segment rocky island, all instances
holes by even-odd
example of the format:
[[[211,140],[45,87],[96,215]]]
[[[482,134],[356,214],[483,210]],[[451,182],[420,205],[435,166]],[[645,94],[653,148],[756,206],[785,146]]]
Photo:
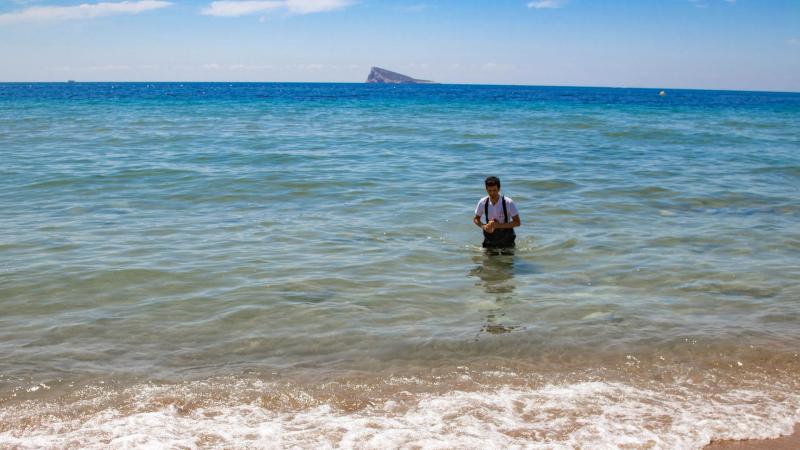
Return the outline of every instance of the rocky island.
[[[366,83],[397,84],[436,84],[434,81],[415,79],[408,76],[377,67],[372,67],[371,71],[368,76]]]

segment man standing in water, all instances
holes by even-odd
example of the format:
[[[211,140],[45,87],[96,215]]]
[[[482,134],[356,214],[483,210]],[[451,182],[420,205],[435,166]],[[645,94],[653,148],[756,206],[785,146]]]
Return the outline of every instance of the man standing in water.
[[[517,209],[512,199],[500,195],[500,179],[494,176],[488,176],[485,181],[485,189],[489,195],[479,201],[475,211],[473,222],[483,230],[484,238],[482,246],[489,249],[508,249],[514,247],[516,235],[513,228],[517,227],[521,224]],[[485,225],[481,219],[482,215],[486,217]]]

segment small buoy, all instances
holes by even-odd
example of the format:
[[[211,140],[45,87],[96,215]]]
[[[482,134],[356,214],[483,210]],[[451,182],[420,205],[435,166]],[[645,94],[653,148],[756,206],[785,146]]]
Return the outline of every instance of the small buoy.
[[[666,96],[666,92],[662,90],[663,91],[660,91],[658,95],[664,97],[662,96]]]

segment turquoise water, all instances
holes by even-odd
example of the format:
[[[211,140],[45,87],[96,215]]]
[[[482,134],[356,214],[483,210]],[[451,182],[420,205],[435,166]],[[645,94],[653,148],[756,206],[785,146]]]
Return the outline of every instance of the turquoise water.
[[[800,420],[800,107],[800,94],[669,90],[664,98],[656,90],[490,86],[384,86],[344,84],[75,84],[0,84],[0,418],[0,446],[134,446],[387,447],[578,446],[699,447],[713,439],[778,436]],[[513,257],[482,254],[480,230],[470,222],[487,174],[501,177],[503,192],[517,203],[522,221]]]

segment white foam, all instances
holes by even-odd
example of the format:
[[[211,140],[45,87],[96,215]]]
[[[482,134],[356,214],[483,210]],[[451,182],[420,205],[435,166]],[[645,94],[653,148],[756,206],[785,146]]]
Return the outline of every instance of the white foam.
[[[0,447],[163,448],[378,448],[417,447],[429,449],[448,448],[509,448],[596,449],[626,446],[654,448],[699,448],[715,439],[771,438],[790,433],[795,423],[800,421],[800,394],[785,394],[778,400],[770,393],[751,390],[736,390],[713,396],[695,389],[674,387],[648,390],[617,383],[588,382],[566,385],[552,385],[530,390],[506,387],[486,392],[453,391],[445,394],[420,394],[411,405],[392,400],[350,414],[324,405],[293,412],[270,410],[257,405],[221,405],[184,413],[172,406],[124,415],[112,408],[79,421],[55,422],[43,427],[10,430],[0,433]]]

